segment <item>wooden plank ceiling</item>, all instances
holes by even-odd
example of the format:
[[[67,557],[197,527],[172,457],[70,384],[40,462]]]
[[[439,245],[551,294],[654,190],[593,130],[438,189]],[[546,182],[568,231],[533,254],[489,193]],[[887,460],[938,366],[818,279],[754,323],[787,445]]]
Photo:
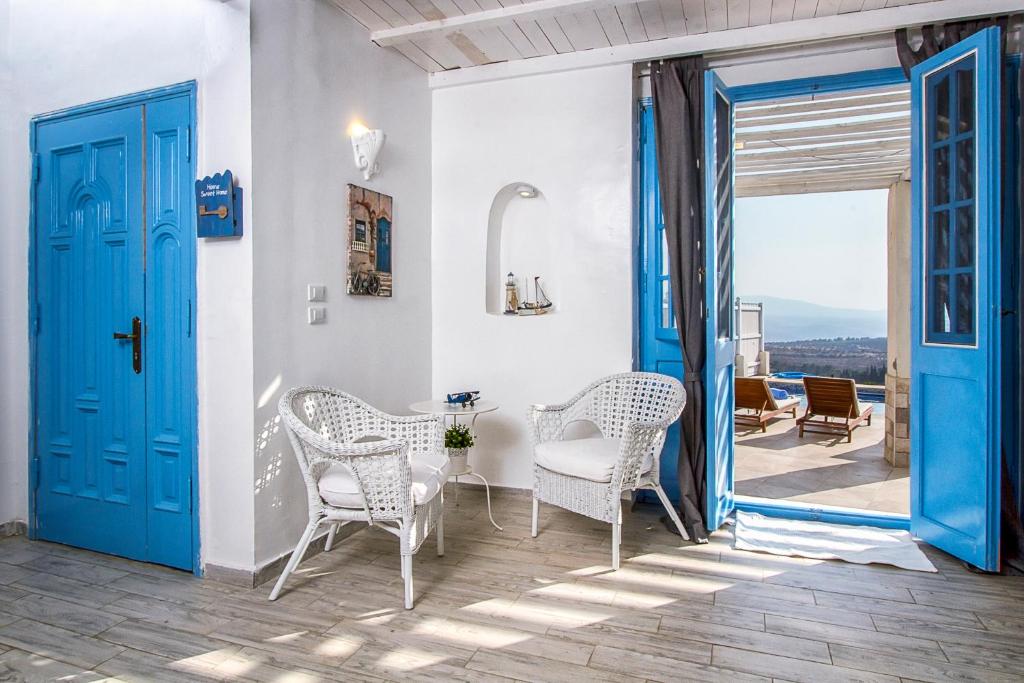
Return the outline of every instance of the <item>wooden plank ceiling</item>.
[[[930,0],[641,0],[463,0],[331,0],[372,32],[378,44],[392,46],[426,71],[431,72],[644,42],[677,37],[921,3]]]
[[[739,104],[736,109],[736,194],[740,197],[886,188],[910,171],[910,102],[909,85],[895,85],[877,88]]]

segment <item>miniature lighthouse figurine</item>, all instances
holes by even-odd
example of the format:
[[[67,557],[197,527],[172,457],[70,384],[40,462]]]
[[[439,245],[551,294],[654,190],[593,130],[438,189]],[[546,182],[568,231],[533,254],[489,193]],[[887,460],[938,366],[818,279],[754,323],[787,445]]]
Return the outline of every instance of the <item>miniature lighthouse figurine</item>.
[[[519,307],[519,297],[517,287],[513,273],[509,272],[507,276],[505,287],[506,298],[504,315],[517,315]]]

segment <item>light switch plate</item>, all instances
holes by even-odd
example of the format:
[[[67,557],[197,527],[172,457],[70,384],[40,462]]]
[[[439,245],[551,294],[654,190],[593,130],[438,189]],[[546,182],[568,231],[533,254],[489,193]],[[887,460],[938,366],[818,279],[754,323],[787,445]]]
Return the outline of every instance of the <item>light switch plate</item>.
[[[326,300],[326,289],[325,285],[308,284],[307,287],[308,302],[322,302]]]
[[[312,306],[307,309],[308,324],[322,324],[326,322],[326,308],[321,306]]]

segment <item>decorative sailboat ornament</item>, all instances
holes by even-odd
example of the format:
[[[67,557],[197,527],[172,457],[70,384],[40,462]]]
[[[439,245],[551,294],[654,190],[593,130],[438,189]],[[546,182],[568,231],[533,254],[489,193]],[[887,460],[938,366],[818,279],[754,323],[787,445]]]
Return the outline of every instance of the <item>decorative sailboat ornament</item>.
[[[550,312],[553,304],[539,284],[540,276],[534,276],[534,301],[529,301],[529,290],[527,286],[527,299],[519,306],[519,315],[538,315]]]

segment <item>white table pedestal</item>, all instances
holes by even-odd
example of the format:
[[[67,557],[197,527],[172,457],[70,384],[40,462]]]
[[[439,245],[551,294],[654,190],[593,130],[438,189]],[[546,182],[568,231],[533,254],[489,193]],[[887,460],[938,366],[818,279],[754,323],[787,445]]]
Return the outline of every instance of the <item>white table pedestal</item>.
[[[449,404],[444,401],[423,401],[411,404],[409,408],[415,412],[442,416],[447,426],[447,417],[452,417],[452,424],[458,424],[458,417],[470,417],[470,429],[472,433],[478,415],[497,410],[497,404],[491,401],[477,400],[475,406],[468,405],[464,408],[459,404]],[[455,478],[455,505],[458,506],[458,481],[460,477],[470,476],[479,479],[485,487],[488,515],[491,524],[500,531],[504,529],[495,522],[492,513],[489,485],[487,480],[469,466],[467,457],[466,466],[460,470],[449,472],[449,478]]]

